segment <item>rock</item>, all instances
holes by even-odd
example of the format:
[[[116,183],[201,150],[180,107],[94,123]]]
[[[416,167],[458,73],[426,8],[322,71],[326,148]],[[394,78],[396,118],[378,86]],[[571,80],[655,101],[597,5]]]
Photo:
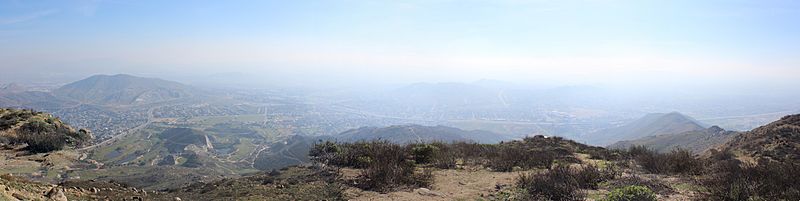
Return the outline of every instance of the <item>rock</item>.
[[[432,191],[430,189],[424,188],[419,188],[415,190],[418,194],[425,196],[434,196],[438,197],[442,196],[442,194],[438,192]]]
[[[27,197],[21,194],[17,193],[12,193],[12,197],[13,197],[20,200],[30,200]]]
[[[175,197],[174,200],[177,201],[181,201],[181,198],[177,197]]]
[[[92,187],[91,190],[92,193],[99,193],[100,190],[98,188],[94,187]]]
[[[68,201],[68,200],[64,193],[63,189],[58,187],[54,187],[49,190],[46,195],[49,198],[55,201]]]

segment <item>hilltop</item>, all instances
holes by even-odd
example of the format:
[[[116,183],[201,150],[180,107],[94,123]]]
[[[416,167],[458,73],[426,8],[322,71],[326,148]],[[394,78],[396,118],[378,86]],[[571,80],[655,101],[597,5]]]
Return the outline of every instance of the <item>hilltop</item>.
[[[64,123],[59,119],[50,114],[31,110],[24,110],[0,108],[0,144],[9,147],[18,146],[27,151],[37,153],[48,152],[62,149],[66,147],[76,147],[81,146],[90,141],[92,137],[90,132],[84,129],[76,130]]]
[[[193,96],[193,89],[186,85],[180,83],[154,78],[146,78],[123,74],[115,75],[95,75],[82,80],[67,84],[53,91],[56,96],[67,98],[85,103],[99,104],[103,105],[108,104],[139,104],[150,103]]]
[[[411,124],[413,125],[397,125],[386,127],[363,127],[346,131],[339,134],[334,138],[344,141],[352,142],[362,140],[386,140],[390,142],[403,144],[406,143],[414,143],[440,141],[441,142],[467,141],[472,141],[486,143],[495,143],[504,140],[508,140],[509,138],[493,132],[478,130],[467,131],[456,128],[444,126],[425,126]]]
[[[702,125],[692,118],[676,112],[670,113],[658,113],[648,114],[639,119],[619,127],[611,128],[602,130],[592,133],[587,136],[589,143],[600,145],[607,145],[618,141],[629,140],[633,140],[649,136],[666,135],[676,134],[691,131],[701,130],[705,129]]]
[[[727,131],[717,126],[713,126],[703,130],[697,130],[674,134],[668,134],[644,137],[634,140],[630,140],[620,141],[608,146],[609,148],[616,149],[626,149],[632,146],[645,146],[659,152],[668,152],[676,148],[682,148],[687,149],[695,153],[702,153],[709,149],[720,145],[726,142],[730,139],[739,134],[739,132],[731,131]]]
[[[754,162],[758,162],[763,160],[786,163],[795,163],[800,162],[800,114],[796,114],[783,117],[779,120],[743,133],[735,137],[728,142],[718,147],[717,150],[726,151],[730,151],[736,156],[746,161]]]

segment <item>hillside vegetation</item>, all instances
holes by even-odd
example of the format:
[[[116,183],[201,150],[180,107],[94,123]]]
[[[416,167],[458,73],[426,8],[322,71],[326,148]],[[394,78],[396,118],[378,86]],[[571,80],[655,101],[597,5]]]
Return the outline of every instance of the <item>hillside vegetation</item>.
[[[92,137],[89,131],[82,129],[77,131],[50,114],[28,110],[8,109],[0,108],[0,144],[11,145],[23,145],[25,150],[36,153],[48,152],[62,149],[66,147],[77,147],[82,146],[89,142]]]
[[[753,162],[766,162],[768,161],[786,163],[796,163],[800,162],[800,115],[791,115],[783,117],[779,120],[744,133],[740,134],[718,148],[720,151],[728,151],[734,153],[736,157]]]

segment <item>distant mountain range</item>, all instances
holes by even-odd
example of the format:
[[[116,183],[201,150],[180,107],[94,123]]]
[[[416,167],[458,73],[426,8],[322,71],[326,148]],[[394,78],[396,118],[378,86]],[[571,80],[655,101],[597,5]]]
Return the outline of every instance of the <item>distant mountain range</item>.
[[[26,90],[26,88],[22,86],[15,83],[10,83],[6,84],[0,84],[0,94],[10,93],[14,93],[21,92]]]
[[[783,117],[779,120],[733,137],[730,141],[716,148],[716,150],[730,151],[739,158],[745,161],[756,162],[764,160],[795,163],[800,161],[800,114],[796,114]]]
[[[336,139],[341,141],[378,140],[385,140],[396,143],[405,143],[428,142],[438,141],[442,142],[465,141],[471,141],[483,143],[494,143],[505,140],[509,140],[510,138],[493,132],[477,130],[467,131],[456,128],[444,126],[401,125],[396,125],[387,127],[364,127],[356,129],[352,129],[335,136]]]
[[[707,149],[715,147],[726,142],[740,133],[733,131],[727,131],[717,126],[713,126],[707,129],[690,131],[674,134],[667,134],[645,137],[634,140],[630,140],[620,141],[607,147],[614,149],[626,149],[632,146],[645,146],[660,152],[668,152],[676,148],[682,148],[690,150],[694,153],[704,153]]]
[[[193,95],[191,87],[175,82],[154,78],[145,78],[122,74],[116,75],[97,75],[65,85],[53,91],[56,96],[68,98],[84,103],[101,104],[139,104],[150,103],[179,98],[189,97]]]
[[[618,141],[629,140],[633,140],[645,137],[663,135],[675,134],[693,131],[697,131],[705,129],[702,125],[692,118],[676,112],[670,113],[658,113],[648,114],[637,120],[622,126],[598,131],[591,134],[587,137],[590,144],[603,145],[608,145]]]
[[[144,104],[197,96],[199,94],[195,88],[180,83],[154,78],[147,78],[121,74],[116,75],[95,75],[60,87],[50,92],[38,91],[28,91],[18,85],[10,84],[0,86],[0,106],[45,109],[55,109],[72,106],[78,103],[100,105],[127,105]]]

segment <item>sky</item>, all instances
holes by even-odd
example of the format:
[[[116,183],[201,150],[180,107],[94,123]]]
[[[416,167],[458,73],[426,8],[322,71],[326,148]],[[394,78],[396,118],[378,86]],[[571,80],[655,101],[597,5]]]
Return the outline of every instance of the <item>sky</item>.
[[[483,79],[494,79],[525,83],[624,85],[706,85],[733,86],[757,84],[800,84],[800,1],[784,0],[711,0],[631,1],[609,0],[557,1],[535,0],[414,0],[246,1],[55,0],[51,1],[0,0],[0,82],[64,82],[96,74],[126,73],[139,75],[183,79],[210,77],[217,75],[242,75],[260,82],[306,83],[324,85],[347,83],[465,82]]]

